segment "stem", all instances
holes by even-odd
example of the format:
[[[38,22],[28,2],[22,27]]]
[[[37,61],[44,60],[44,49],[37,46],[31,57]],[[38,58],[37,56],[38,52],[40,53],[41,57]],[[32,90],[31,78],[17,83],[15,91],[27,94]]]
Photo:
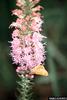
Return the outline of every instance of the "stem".
[[[20,87],[18,89],[20,93],[18,100],[32,100],[32,92],[31,94],[32,90],[32,83],[30,79],[25,77],[26,76],[20,76],[20,81],[16,83],[18,83]]]
[[[26,8],[25,12],[26,16],[30,14],[31,14],[30,4],[29,0],[25,0],[26,2]]]

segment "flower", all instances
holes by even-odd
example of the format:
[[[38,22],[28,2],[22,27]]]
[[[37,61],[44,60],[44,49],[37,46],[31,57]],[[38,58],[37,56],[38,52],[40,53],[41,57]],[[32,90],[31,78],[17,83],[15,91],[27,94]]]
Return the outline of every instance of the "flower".
[[[21,24],[15,22],[11,22],[13,23],[9,26],[12,28],[13,27],[17,28],[21,28],[22,27]]]
[[[36,12],[37,11],[41,11],[39,10],[44,8],[43,7],[39,5],[38,6],[32,9],[32,11]]]
[[[22,6],[26,3],[25,0],[21,1],[23,0],[17,0],[16,5],[20,7]]]
[[[33,4],[37,4],[40,0],[29,0],[29,1],[35,3]]]
[[[23,12],[22,14],[22,10],[18,9],[16,9],[12,11],[12,14],[18,16],[22,16]]]
[[[16,70],[16,72],[20,72],[24,70],[24,71],[27,70],[25,66],[21,67],[22,66],[18,66]]]
[[[19,30],[17,29],[15,30],[14,30],[12,34],[12,38],[15,38],[19,36]]]
[[[11,41],[12,46],[11,44],[12,49],[11,54],[13,58],[14,62],[14,63],[19,64],[22,66],[24,66],[25,65],[27,69],[29,69],[34,68],[32,67],[39,65],[37,64],[42,64],[42,61],[43,63],[45,59],[44,52],[44,48],[42,42],[41,44],[42,38],[45,36],[43,36],[39,33],[33,33],[32,37],[31,35],[27,35],[21,38],[23,39],[21,40],[16,37],[14,37],[12,43]],[[14,30],[17,31],[19,30]]]
[[[11,49],[12,47],[11,54],[13,60],[13,64],[14,63],[20,66],[16,68],[17,73],[21,72],[20,73],[24,74],[25,71],[26,74],[26,77],[30,77],[32,78],[33,76],[29,74],[31,73],[26,73],[26,72],[31,71],[31,69],[35,68],[35,66],[41,65],[43,64],[45,59],[46,59],[45,53],[45,49],[42,42],[43,38],[47,38],[41,34],[39,33],[42,31],[42,27],[41,29],[43,22],[42,17],[40,13],[38,12],[40,11],[42,7],[40,5],[38,6],[34,6],[41,0],[29,0],[27,3],[26,0],[17,0],[17,1],[16,5],[19,6],[19,9],[16,9],[12,11],[13,15],[15,15],[19,18],[16,19],[16,22],[11,22],[13,23],[9,26],[11,27],[15,27],[15,28],[12,34],[12,38],[13,40],[11,42]],[[31,3],[30,7],[29,5],[28,2],[29,3]],[[29,7],[28,11],[26,11],[28,7]]]

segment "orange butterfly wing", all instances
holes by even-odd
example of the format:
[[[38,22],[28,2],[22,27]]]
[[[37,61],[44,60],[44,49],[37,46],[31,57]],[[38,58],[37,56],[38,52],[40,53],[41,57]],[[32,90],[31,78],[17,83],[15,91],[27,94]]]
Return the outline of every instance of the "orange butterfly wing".
[[[43,65],[37,65],[39,66],[35,66],[31,71],[32,74],[40,75],[44,76],[48,76],[48,72],[46,70]]]

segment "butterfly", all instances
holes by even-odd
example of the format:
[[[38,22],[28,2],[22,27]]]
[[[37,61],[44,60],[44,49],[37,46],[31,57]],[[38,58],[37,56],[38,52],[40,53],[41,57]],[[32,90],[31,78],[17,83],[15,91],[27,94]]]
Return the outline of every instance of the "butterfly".
[[[39,66],[35,66],[35,67],[31,69],[31,74],[41,75],[44,76],[48,76],[48,72],[47,71],[44,67],[43,65],[37,65]]]

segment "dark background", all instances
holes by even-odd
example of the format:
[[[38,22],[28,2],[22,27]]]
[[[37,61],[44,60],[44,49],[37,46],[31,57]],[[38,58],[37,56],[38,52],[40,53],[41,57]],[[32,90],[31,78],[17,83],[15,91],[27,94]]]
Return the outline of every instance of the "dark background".
[[[47,36],[47,47],[46,52],[47,50],[46,68],[48,70],[49,74],[49,76],[48,77],[36,76],[35,79],[35,84],[33,90],[35,95],[34,96],[36,100],[48,100],[48,97],[51,96],[67,96],[67,0],[41,0],[40,4],[44,7],[44,10],[40,12],[44,15],[44,23],[43,28],[44,32],[43,34]],[[16,100],[16,81],[17,79],[15,70],[16,66],[17,65],[13,65],[12,62],[10,55],[10,43],[7,41],[11,41],[11,34],[13,30],[11,29],[9,29],[9,24],[10,26],[11,22],[15,20],[15,16],[11,16],[11,11],[16,8],[15,1],[16,0],[0,0],[0,100]]]

